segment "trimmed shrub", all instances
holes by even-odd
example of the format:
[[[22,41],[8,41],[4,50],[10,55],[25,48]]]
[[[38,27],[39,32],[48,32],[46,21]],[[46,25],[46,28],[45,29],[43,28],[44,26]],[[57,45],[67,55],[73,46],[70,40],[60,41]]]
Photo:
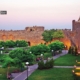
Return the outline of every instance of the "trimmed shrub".
[[[46,61],[45,65],[45,69],[49,69],[50,67],[50,61]]]
[[[38,69],[44,69],[45,67],[43,60],[42,60],[38,62]]]
[[[51,68],[53,68],[54,62],[53,58],[49,61],[50,67]]]
[[[52,58],[51,60],[47,60],[45,64],[43,61],[38,62],[38,69],[46,69],[53,68],[54,63],[53,65],[54,62]]]
[[[54,64],[53,59],[52,59],[48,61],[46,61],[45,66],[46,69],[53,68],[53,62]]]

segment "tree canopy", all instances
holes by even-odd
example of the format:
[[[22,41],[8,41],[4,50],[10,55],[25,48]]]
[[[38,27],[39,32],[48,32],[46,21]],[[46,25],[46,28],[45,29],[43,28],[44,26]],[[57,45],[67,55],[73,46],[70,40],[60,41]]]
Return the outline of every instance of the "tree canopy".
[[[38,55],[43,54],[50,51],[49,47],[43,44],[41,44],[34,46],[30,47],[28,51],[30,52],[31,50],[32,54],[33,54],[37,56]]]
[[[51,42],[53,39],[58,38],[59,39],[64,37],[63,31],[61,30],[56,30],[53,29],[49,30],[45,30],[42,35],[43,36],[43,40],[46,42]]]
[[[19,47],[24,47],[28,46],[28,42],[24,40],[17,40],[15,43],[16,46]]]
[[[33,61],[33,54],[28,53],[28,52],[23,49],[19,48],[16,48],[18,49],[12,50],[9,54],[9,56],[13,59],[17,59],[21,61],[21,62],[25,62],[30,61],[28,62]]]
[[[63,42],[61,42],[57,40],[58,41],[52,42],[53,43],[49,44],[50,50],[55,50],[53,51],[61,50],[65,47],[64,46]]]

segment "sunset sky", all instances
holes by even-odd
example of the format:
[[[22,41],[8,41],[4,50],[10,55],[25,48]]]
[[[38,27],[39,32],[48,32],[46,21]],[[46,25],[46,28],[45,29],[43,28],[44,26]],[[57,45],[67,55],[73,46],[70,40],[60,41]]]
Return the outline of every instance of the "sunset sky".
[[[0,11],[3,10],[7,10],[7,15],[0,15],[0,29],[11,30],[11,29],[14,30],[22,30],[26,28],[24,27],[31,26],[36,26],[34,25],[40,26],[44,26],[46,30],[47,29],[51,29],[55,28],[56,30],[56,28],[61,29],[66,29],[64,28],[71,29],[72,27],[72,21],[73,19],[78,20],[78,19],[80,15],[80,0],[0,0]]]

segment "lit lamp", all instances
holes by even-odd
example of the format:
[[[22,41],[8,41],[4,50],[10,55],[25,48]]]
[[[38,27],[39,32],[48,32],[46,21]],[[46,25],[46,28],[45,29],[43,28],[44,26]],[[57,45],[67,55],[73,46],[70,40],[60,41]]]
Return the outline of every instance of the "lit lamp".
[[[2,47],[2,51],[4,48],[5,47]]]
[[[30,55],[32,53],[30,50]]]
[[[76,68],[76,65],[74,65],[74,68]]]
[[[1,50],[1,55],[3,53]]]
[[[26,62],[27,68],[27,80],[28,80],[28,66],[29,62]]]
[[[18,43],[17,46],[18,48]]]
[[[43,54],[41,54],[41,57],[43,61]]]
[[[55,50],[51,50],[52,52],[52,57],[53,55],[53,51]]]
[[[65,47],[65,54],[66,52],[66,45]]]

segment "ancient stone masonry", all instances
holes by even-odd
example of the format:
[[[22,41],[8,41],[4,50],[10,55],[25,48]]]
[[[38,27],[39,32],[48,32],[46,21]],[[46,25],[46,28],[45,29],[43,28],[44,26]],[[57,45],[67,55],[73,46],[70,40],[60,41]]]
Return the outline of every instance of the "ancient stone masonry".
[[[78,52],[80,52],[80,19],[79,17],[78,21],[73,20],[72,23],[72,31],[66,30],[64,30],[65,36],[67,36],[67,39],[68,37],[71,43],[71,46],[76,46],[78,48]]]
[[[78,21],[73,20],[72,23],[72,27],[73,25],[72,30],[72,37],[78,49],[78,52],[80,52],[80,16],[78,20]]]
[[[35,26],[31,27],[26,27],[25,30],[13,30],[15,31],[11,30],[10,31],[0,30],[0,40],[6,41],[7,40],[15,40],[13,41],[20,40],[25,40],[29,42],[31,44],[29,45],[34,45],[42,43],[44,43],[44,41],[42,39],[42,34],[44,31],[44,27],[42,26]]]

